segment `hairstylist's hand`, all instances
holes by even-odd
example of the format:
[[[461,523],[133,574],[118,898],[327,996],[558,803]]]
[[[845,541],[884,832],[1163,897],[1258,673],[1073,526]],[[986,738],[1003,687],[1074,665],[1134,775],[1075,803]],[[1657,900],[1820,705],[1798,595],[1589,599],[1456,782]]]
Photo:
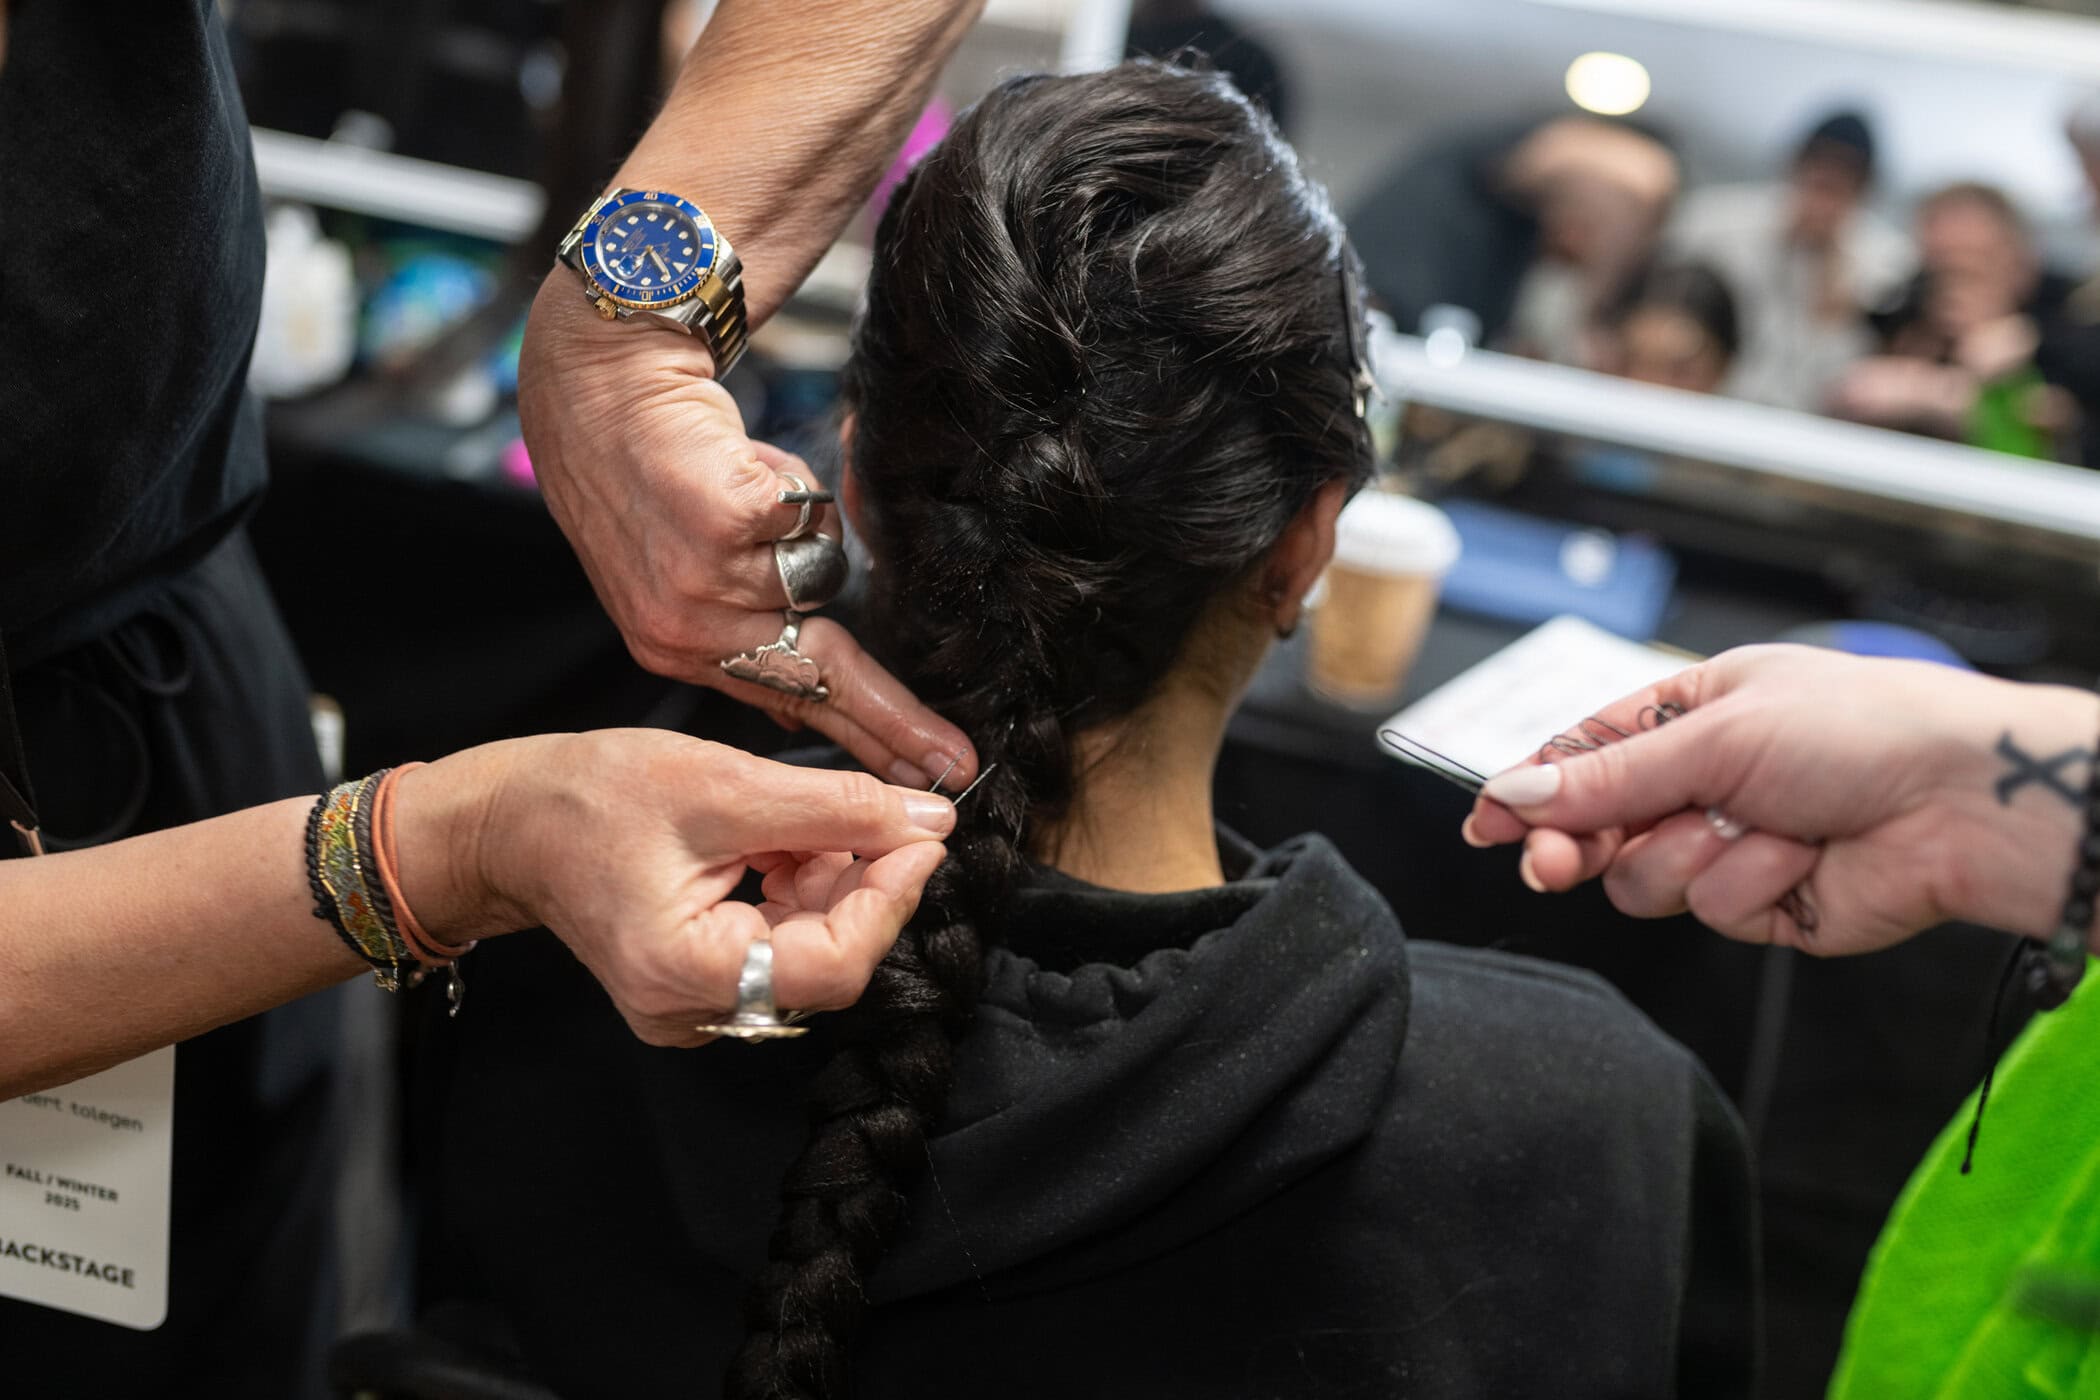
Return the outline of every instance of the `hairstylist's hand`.
[[[656,1045],[697,1045],[710,1038],[692,1029],[733,1009],[746,950],[754,938],[770,936],[775,946],[774,990],[781,1008],[828,1011],[854,1002],[913,911],[954,824],[953,804],[935,794],[885,785],[869,775],[795,768],[661,730],[620,730],[509,741],[477,748],[409,772],[400,779],[402,881],[420,918],[441,940],[468,938],[544,923],[592,970],[639,1038]],[[767,903],[757,906],[728,899],[749,868],[765,873]]]
[[[582,297],[572,273],[557,267],[541,289],[528,321],[519,367],[519,409],[525,441],[546,500],[637,661],[654,672],[723,690],[766,710],[789,727],[811,726],[845,747],[872,771],[925,789],[955,761],[950,790],[973,779],[976,759],[966,736],[917,701],[835,622],[819,617],[805,622],[798,647],[819,663],[830,700],[804,701],[724,676],[721,660],[778,640],[786,598],[770,545],[794,527],[801,508],[778,503],[785,470],[815,487],[817,479],[798,458],[748,437],[733,398],[714,379],[706,342],[639,325],[605,323]],[[837,512],[827,507],[816,524],[825,534],[838,534]]]
[[[1523,841],[1523,877],[1536,889],[1558,891],[1601,875],[1613,904],[1638,917],[1689,911],[1725,935],[1827,954],[1861,952],[1892,944],[1948,918],[1963,918],[2037,937],[2052,930],[2066,890],[2081,814],[2083,787],[2100,723],[2100,698],[2074,689],[2022,686],[1921,663],[1859,659],[1809,648],[1772,646],[1731,651],[1612,705],[1600,716],[1635,735],[1596,752],[1515,768],[1493,779],[1465,825],[1467,838],[1480,846]],[[1690,712],[1660,727],[1642,727],[1641,711],[1671,701]],[[1710,808],[1753,830],[1732,842],[1715,830]]]

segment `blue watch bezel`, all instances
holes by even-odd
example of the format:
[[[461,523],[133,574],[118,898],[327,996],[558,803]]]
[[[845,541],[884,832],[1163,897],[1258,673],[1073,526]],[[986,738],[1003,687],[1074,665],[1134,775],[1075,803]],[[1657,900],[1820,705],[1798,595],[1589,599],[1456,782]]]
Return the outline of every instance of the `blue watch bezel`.
[[[579,249],[581,265],[593,284],[616,303],[634,309],[659,309],[685,301],[695,295],[718,261],[722,240],[707,215],[694,203],[668,191],[625,190],[600,204],[587,221]],[[695,266],[685,274],[664,286],[646,288],[618,279],[606,269],[598,251],[599,236],[607,221],[619,211],[636,203],[669,204],[695,221],[699,245]]]

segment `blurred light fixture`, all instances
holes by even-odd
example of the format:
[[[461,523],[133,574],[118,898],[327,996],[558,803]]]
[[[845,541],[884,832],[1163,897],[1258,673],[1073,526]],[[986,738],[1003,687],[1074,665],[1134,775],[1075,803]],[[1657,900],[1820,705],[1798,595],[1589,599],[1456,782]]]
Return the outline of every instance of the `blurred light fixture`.
[[[1448,369],[1463,360],[1469,348],[1466,338],[1460,330],[1446,324],[1430,331],[1424,340],[1423,349],[1425,357],[1432,366],[1439,369]]]
[[[1651,80],[1647,69],[1635,59],[1619,54],[1598,51],[1582,54],[1571,63],[1565,74],[1566,91],[1576,105],[1590,112],[1607,116],[1623,116],[1639,110],[1651,94]]]

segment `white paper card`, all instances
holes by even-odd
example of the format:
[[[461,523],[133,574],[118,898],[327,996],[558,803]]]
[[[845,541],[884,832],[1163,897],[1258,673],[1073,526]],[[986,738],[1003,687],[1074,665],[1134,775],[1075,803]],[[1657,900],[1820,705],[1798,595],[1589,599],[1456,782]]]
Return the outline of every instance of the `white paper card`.
[[[1680,653],[1626,640],[1577,617],[1565,616],[1550,620],[1393,716],[1386,726],[1489,777],[1536,753],[1544,744],[1622,696],[1682,670],[1693,662]]]
[[[0,1295],[140,1330],[156,1329],[166,1317],[175,1050],[166,1048],[64,1086],[0,1103]]]

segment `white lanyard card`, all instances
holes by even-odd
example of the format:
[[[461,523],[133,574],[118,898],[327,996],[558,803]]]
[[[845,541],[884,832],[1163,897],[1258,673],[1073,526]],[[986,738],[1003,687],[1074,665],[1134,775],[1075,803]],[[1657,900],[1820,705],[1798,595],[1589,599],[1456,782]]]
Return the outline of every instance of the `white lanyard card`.
[[[170,1046],[64,1086],[0,1102],[0,1295],[140,1330],[156,1329],[165,1319],[167,1303],[175,1050]]]

